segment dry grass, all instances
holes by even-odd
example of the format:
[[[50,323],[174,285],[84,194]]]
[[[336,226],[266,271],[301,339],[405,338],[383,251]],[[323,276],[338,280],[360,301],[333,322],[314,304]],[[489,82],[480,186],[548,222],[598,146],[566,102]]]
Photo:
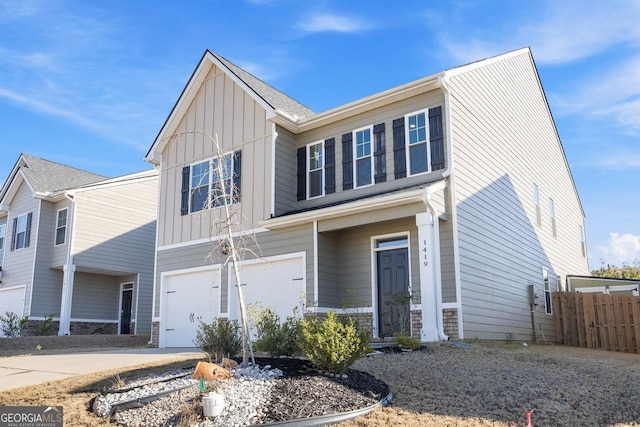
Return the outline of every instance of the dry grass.
[[[499,344],[483,343],[470,350],[444,345],[420,352],[375,356],[359,360],[354,367],[372,374],[389,384],[394,394],[392,405],[340,424],[341,427],[360,427],[393,425],[412,426],[510,426],[525,425],[525,410],[533,409],[534,425],[627,426],[640,425],[640,356],[551,345],[540,345],[524,347],[520,344]],[[90,400],[118,379],[125,382],[146,374],[176,368],[194,368],[198,358],[143,365],[123,371],[113,370],[22,388],[0,393],[0,405],[60,405],[64,407],[65,426],[109,425],[108,420],[95,417],[87,410]],[[183,422],[187,425],[197,414],[193,411],[185,411]]]
[[[114,381],[126,383],[135,378],[156,372],[162,372],[173,369],[182,368],[193,368],[199,359],[182,359],[171,361],[158,362],[141,365],[124,370],[109,370],[96,373],[90,375],[78,376],[58,381],[53,381],[34,386],[30,386],[14,389],[0,393],[0,406],[63,406],[65,426],[92,426],[111,425],[108,420],[94,416],[89,410],[89,402],[101,391],[112,387]]]

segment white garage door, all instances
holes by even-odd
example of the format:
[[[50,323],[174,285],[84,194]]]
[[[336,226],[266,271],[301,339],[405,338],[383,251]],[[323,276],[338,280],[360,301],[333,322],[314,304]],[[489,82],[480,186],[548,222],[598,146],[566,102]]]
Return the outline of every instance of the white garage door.
[[[262,308],[269,308],[277,313],[283,321],[287,316],[293,316],[295,307],[299,307],[305,291],[304,257],[298,254],[294,257],[269,259],[255,263],[242,263],[241,278],[244,285],[242,289],[246,305],[259,303]],[[230,279],[229,318],[234,319],[239,319],[239,310],[235,278],[230,268]],[[298,315],[302,314],[298,310]]]
[[[5,317],[6,312],[12,312],[18,315],[20,319],[24,313],[24,306],[26,286],[21,286],[4,290],[0,290],[0,315]],[[1,331],[0,332],[0,336],[4,336]]]
[[[210,269],[205,271],[196,271],[165,275],[162,279],[163,299],[163,314],[160,326],[160,347],[195,347],[194,341],[199,324],[198,318],[202,318],[203,322],[210,323],[214,317],[219,316],[220,287],[220,269]]]

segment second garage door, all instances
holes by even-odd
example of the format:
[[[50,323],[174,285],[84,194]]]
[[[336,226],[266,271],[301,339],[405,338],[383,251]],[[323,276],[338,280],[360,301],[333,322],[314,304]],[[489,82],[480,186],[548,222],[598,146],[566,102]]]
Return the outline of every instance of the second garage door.
[[[263,261],[242,264],[241,277],[244,284],[242,288],[245,304],[254,304],[259,302],[262,308],[269,308],[277,313],[283,321],[287,316],[293,316],[295,307],[300,307],[301,297],[304,302],[305,281],[304,266],[304,255],[295,255],[285,258],[274,258]],[[229,307],[229,318],[234,319],[239,319],[239,310],[237,292],[233,270],[230,268]],[[298,315],[302,314],[298,310]]]

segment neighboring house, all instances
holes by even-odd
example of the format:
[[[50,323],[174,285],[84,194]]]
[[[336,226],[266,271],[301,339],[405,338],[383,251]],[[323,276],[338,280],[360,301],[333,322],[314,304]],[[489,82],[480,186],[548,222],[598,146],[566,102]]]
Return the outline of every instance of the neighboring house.
[[[583,209],[529,49],[524,49],[447,70],[321,113],[315,113],[220,56],[206,51],[146,156],[147,160],[160,167],[160,191],[152,340],[161,347],[190,346],[200,317],[239,317],[234,276],[218,250],[221,239],[214,231],[224,210],[205,195],[221,188],[218,175],[210,172],[220,157],[231,170],[224,182],[237,184],[231,207],[244,215],[243,229],[235,229],[236,236],[255,235],[260,253],[242,261],[242,287],[246,300],[273,308],[284,318],[303,300],[304,309],[323,313],[332,310],[357,315],[375,339],[408,332],[426,342],[450,338],[530,340],[534,332],[552,341],[555,335],[551,294],[567,274],[588,274]],[[209,137],[219,136],[220,154]]]
[[[599,293],[619,295],[627,295],[640,296],[640,279],[609,278],[589,276],[582,276],[570,275],[566,277],[566,289],[560,289],[568,291],[587,293]]]
[[[0,314],[10,311],[22,316],[29,316],[29,334],[34,334],[34,325],[52,314],[60,335],[75,334],[150,334],[157,205],[158,170],[151,170],[111,179],[22,153],[0,192],[0,264],[2,268],[0,288]]]

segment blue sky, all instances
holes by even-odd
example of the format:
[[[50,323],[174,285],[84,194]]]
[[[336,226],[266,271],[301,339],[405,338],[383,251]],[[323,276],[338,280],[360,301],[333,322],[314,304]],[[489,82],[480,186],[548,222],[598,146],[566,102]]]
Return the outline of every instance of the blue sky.
[[[594,0],[534,1],[378,1],[222,0],[175,2],[153,0],[118,0],[100,1],[0,0],[0,175],[6,178],[21,152],[113,177],[150,168],[142,159],[206,48],[222,55],[317,112],[322,111],[443,70],[530,45],[586,213],[590,268],[598,268],[602,260],[619,266],[640,259],[640,1]]]

